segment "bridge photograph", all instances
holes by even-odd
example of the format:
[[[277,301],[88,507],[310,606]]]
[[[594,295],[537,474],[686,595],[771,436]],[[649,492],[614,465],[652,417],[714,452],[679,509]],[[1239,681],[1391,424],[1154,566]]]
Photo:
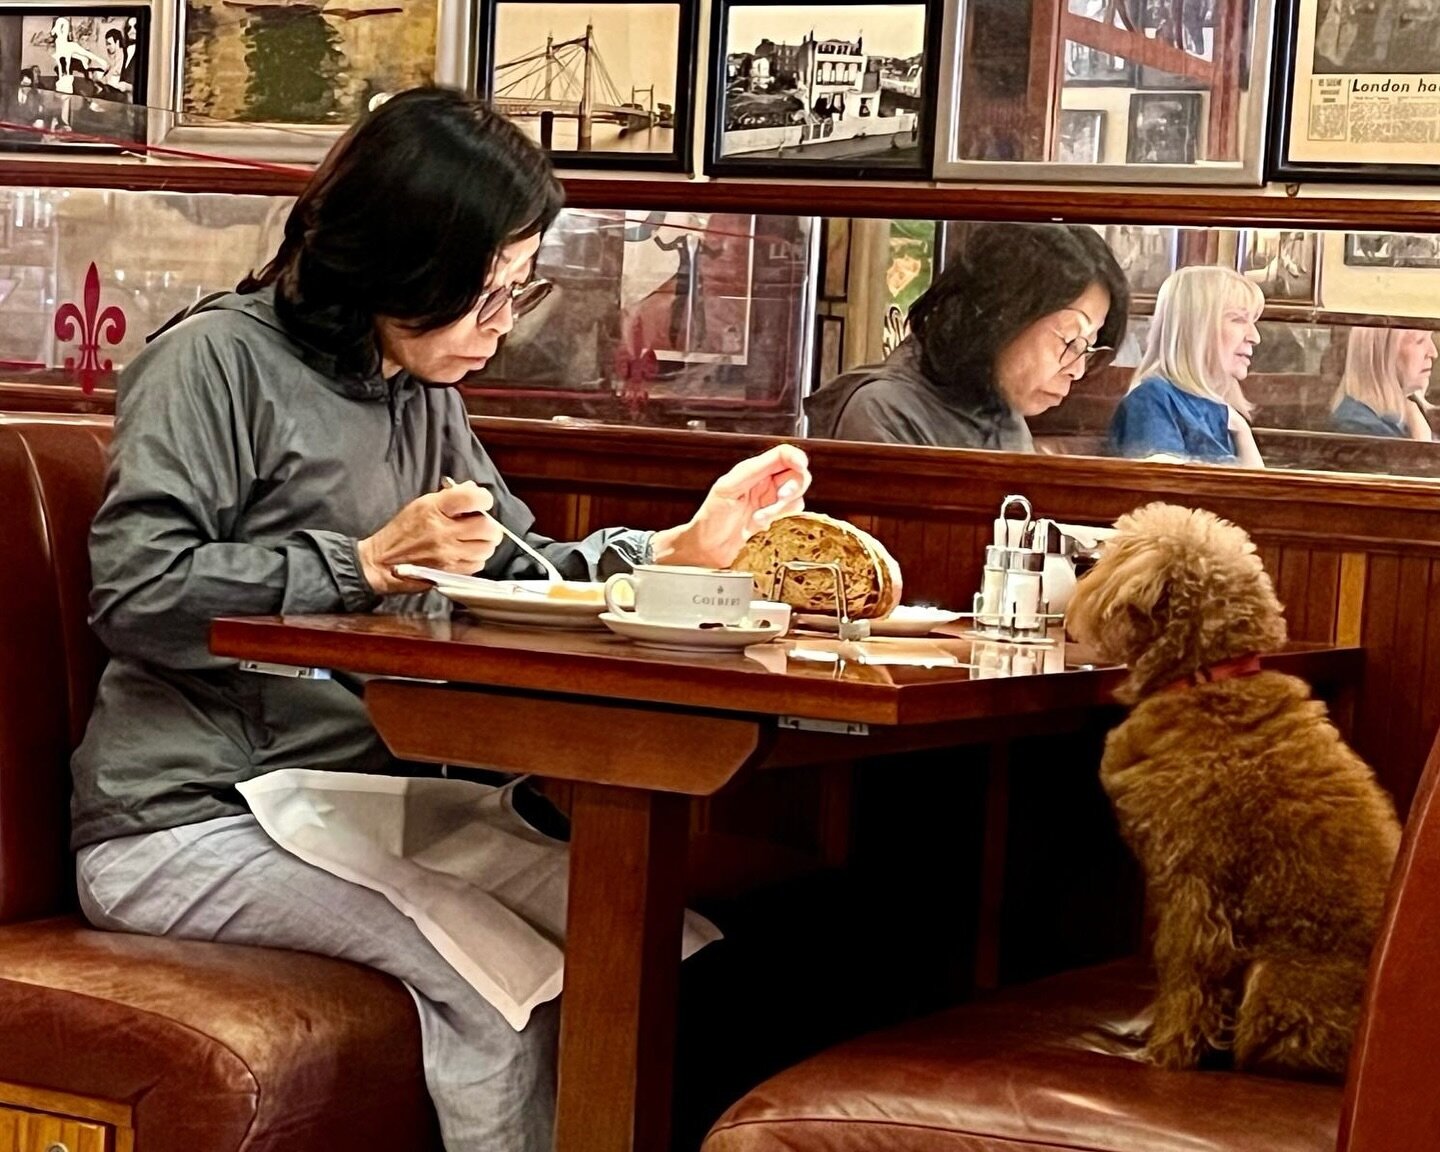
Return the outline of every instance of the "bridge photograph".
[[[494,104],[558,159],[567,153],[622,154],[632,158],[676,155],[677,94],[681,84],[682,11],[679,3],[523,3],[502,1],[497,5],[490,94]]]

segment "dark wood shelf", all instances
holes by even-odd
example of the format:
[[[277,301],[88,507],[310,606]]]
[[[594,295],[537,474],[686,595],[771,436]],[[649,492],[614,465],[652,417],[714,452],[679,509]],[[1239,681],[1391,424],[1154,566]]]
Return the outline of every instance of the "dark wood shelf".
[[[847,216],[1051,222],[1166,224],[1189,227],[1289,226],[1314,229],[1440,231],[1440,199],[1372,198],[1334,193],[1286,195],[1277,190],[1145,189],[1080,186],[1020,187],[1000,184],[983,186],[722,179],[712,180],[644,176],[602,177],[565,175],[568,204],[575,208],[650,209]],[[109,158],[59,160],[0,158],[0,185],[276,195],[293,195],[303,186],[310,170],[300,166],[215,163],[184,164]]]

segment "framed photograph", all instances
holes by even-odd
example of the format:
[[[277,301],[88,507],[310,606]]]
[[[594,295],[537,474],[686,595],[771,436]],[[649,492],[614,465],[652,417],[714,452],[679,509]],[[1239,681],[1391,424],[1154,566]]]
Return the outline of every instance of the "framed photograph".
[[[1106,116],[1103,110],[1061,109],[1058,118],[1058,138],[1056,150],[1058,160],[1063,163],[1082,164],[1096,164],[1100,162]]]
[[[743,365],[748,362],[754,271],[755,219],[752,215],[638,211],[626,213],[620,291],[621,329],[626,346],[652,352],[657,361]]]
[[[389,94],[430,82],[468,89],[474,79],[475,39],[472,10],[466,0],[168,0],[155,8],[158,38],[171,49],[156,56],[154,89],[167,112],[152,111],[152,138],[170,145],[246,158],[315,162],[357,117]]]
[[[841,301],[847,299],[850,262],[850,218],[826,218],[823,222],[823,261],[820,299],[828,301]]]
[[[1129,128],[1126,159],[1129,164],[1194,164],[1198,156],[1203,106],[1202,94],[1197,92],[1135,92],[1129,98]]]
[[[1062,82],[1065,87],[1134,87],[1136,82],[1136,64],[1081,42],[1067,38],[1062,45]],[[1103,22],[1107,13],[1112,7],[1110,0],[1068,0],[1067,7],[1068,13],[1096,22]]]
[[[1274,79],[1274,116],[1270,140],[1270,174],[1273,179],[1390,182],[1433,181],[1440,176],[1440,109],[1440,13],[1429,0],[1285,0],[1278,40],[1278,63]]]
[[[10,126],[0,132],[0,151],[116,152],[147,143],[151,23],[148,5],[57,4],[0,8],[0,119]]]
[[[1139,225],[1112,225],[1105,228],[1104,237],[1126,277],[1134,301],[1153,301],[1164,281],[1177,268],[1178,230],[1174,228]]]
[[[690,170],[696,25],[694,0],[606,0],[536,3],[525,0],[488,0],[483,17],[485,32],[476,88],[547,150],[556,166],[642,170]]]
[[[1318,305],[1319,268],[1321,248],[1318,233],[1295,230],[1249,229],[1240,231],[1237,238],[1237,270],[1260,287],[1268,303],[1306,305]]]
[[[930,168],[933,106],[933,62],[939,27],[928,2],[854,3],[819,0],[717,0],[713,8],[706,167],[708,173],[739,175],[796,175],[826,173],[846,178],[896,178],[927,176]]]
[[[1278,0],[1047,0],[1039,9],[1009,0],[944,0],[942,55],[937,61],[937,127],[933,173],[935,180],[1148,185],[1261,185],[1264,180],[1273,28]],[[1109,117],[1096,160],[1073,144],[1071,113],[1099,113]],[[1139,120],[1138,139],[1130,139],[1132,120]]]
[[[1347,266],[1410,269],[1440,269],[1440,235],[1380,233],[1350,233],[1345,236],[1344,262]]]
[[[1142,27],[1147,38],[1156,39],[1179,49],[1198,61],[1213,62],[1216,5],[1224,0],[1143,0]],[[1202,80],[1142,65],[1138,70],[1138,87],[1150,89],[1181,90],[1204,90],[1207,86]]]

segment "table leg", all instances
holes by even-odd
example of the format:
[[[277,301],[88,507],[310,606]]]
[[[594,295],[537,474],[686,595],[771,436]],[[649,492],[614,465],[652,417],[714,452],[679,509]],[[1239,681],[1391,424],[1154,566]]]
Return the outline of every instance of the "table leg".
[[[676,1005],[680,958],[689,798],[685,796],[577,782],[573,800],[565,982],[562,1004],[556,1152],[662,1152],[669,1147]]]

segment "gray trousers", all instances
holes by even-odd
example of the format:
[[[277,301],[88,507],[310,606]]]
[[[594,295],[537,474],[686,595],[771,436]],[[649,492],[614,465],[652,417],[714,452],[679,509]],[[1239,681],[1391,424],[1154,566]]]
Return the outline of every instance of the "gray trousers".
[[[301,861],[277,847],[249,814],[105,842],[80,851],[77,862],[78,892],[84,914],[95,927],[152,935],[292,949],[345,959],[388,973],[406,983],[418,1005],[426,1080],[439,1116],[446,1152],[546,1152],[553,1147],[554,1103],[558,1000],[537,1007],[527,1027],[519,1034],[437,954],[413,923],[382,896]]]

